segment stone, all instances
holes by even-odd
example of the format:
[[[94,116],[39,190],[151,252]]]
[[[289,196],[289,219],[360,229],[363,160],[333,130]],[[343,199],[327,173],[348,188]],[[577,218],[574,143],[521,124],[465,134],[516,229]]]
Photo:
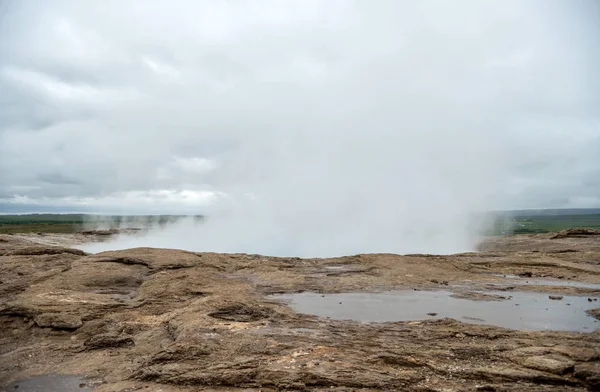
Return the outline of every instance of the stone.
[[[34,321],[37,326],[43,328],[63,329],[68,330],[75,330],[83,325],[82,319],[76,315],[72,315],[64,313],[44,313],[34,317]]]
[[[522,364],[526,367],[533,369],[551,373],[554,374],[561,375],[566,373],[574,368],[575,362],[565,357],[559,356],[554,356],[550,357],[546,356],[532,356],[523,360]]]
[[[91,349],[98,349],[114,347],[133,346],[134,342],[130,336],[124,335],[118,335],[111,333],[107,333],[103,334],[100,334],[93,336],[84,343],[84,347]]]
[[[588,362],[575,365],[573,376],[577,378],[586,381],[591,387],[596,388],[600,387],[600,362],[597,361],[593,362]]]

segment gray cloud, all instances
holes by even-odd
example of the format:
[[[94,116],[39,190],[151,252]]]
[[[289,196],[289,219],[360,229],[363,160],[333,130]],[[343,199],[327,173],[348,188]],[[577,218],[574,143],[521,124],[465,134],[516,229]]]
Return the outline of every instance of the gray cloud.
[[[143,213],[209,213],[224,226],[212,227],[214,247],[230,249],[325,254],[365,251],[461,250],[473,243],[464,214],[488,209],[599,206],[600,150],[600,52],[598,4],[593,1],[470,1],[372,2],[303,0],[283,2],[162,2],[106,1],[95,5],[74,1],[2,3],[0,30],[0,191],[2,203]],[[428,240],[414,233],[432,232],[440,232]],[[230,236],[232,224],[241,230]]]

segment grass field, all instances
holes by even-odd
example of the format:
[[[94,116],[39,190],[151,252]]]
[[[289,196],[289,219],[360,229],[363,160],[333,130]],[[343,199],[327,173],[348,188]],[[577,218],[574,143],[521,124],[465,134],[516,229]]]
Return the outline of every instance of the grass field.
[[[117,216],[109,216],[78,214],[27,214],[25,215],[0,215],[0,234],[40,232],[51,233],[71,233],[84,229],[104,229],[124,227],[141,228],[166,225],[187,217],[180,215]],[[524,212],[500,214],[488,234],[495,235],[554,232],[574,227],[600,228],[600,210],[579,211],[575,213],[570,210],[548,210],[548,213],[532,213]],[[203,217],[199,215],[192,217],[197,221],[201,221]]]
[[[575,227],[579,227],[600,229],[600,213],[594,213],[592,214],[572,214],[550,215],[506,215],[498,218],[494,225],[493,234],[497,235],[508,234],[542,233],[553,232]]]
[[[110,216],[79,214],[23,214],[21,215],[0,215],[0,234],[41,232],[48,233],[70,233],[79,231],[83,229],[106,229],[123,227],[138,228],[143,228],[157,225],[161,226],[178,221],[189,216],[177,215],[157,215],[135,216]],[[199,215],[191,217],[198,221],[203,220],[202,216]]]

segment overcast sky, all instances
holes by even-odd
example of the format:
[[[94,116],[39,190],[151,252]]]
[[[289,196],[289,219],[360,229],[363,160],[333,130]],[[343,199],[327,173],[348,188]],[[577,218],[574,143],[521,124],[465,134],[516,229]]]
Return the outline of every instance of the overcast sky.
[[[404,1],[390,0],[363,1],[319,0],[279,1],[0,1],[0,205],[4,210],[48,208],[59,211],[87,210],[126,213],[230,213],[237,209],[276,219],[279,227],[293,221],[310,231],[313,225],[351,214],[364,225],[385,222],[384,227],[415,218],[414,211],[434,217],[449,209],[456,212],[507,208],[600,207],[600,3],[593,0]]]

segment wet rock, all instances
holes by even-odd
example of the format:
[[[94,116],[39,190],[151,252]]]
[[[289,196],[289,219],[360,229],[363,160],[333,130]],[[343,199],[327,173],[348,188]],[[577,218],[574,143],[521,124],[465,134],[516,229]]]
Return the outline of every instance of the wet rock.
[[[63,313],[44,313],[34,317],[34,322],[38,327],[47,328],[60,329],[71,330],[75,330],[81,327],[83,323],[80,316],[67,314]]]
[[[485,322],[485,320],[480,318],[473,317],[467,316],[463,316],[462,319],[468,320],[481,322]]]
[[[539,356],[533,356],[525,359],[522,362],[523,365],[529,368],[560,375],[564,374],[574,369],[575,362],[567,358],[557,356],[553,357]]]
[[[517,287],[515,286],[504,286],[498,287],[489,285],[488,287],[491,289],[499,291],[510,291],[515,289]]]
[[[586,313],[595,318],[599,320],[600,320],[600,308],[596,308],[594,309],[590,309],[586,311]]]
[[[117,234],[121,231],[118,229],[107,229],[105,230],[85,230],[79,231],[79,233],[85,235],[106,236],[110,236],[116,234]]]
[[[135,344],[131,336],[125,335],[119,335],[112,333],[106,333],[104,334],[100,334],[93,336],[84,342],[84,346],[89,349],[98,349],[115,347],[132,346]]]
[[[549,299],[554,300],[562,300],[563,298],[563,296],[555,295],[549,295]]]
[[[499,301],[508,300],[509,297],[501,295],[493,294],[489,294],[478,292],[458,292],[460,293],[455,293],[450,296],[454,298],[467,299],[477,301]]]

